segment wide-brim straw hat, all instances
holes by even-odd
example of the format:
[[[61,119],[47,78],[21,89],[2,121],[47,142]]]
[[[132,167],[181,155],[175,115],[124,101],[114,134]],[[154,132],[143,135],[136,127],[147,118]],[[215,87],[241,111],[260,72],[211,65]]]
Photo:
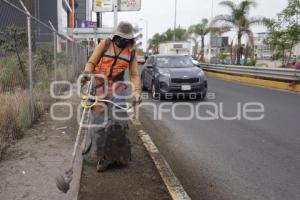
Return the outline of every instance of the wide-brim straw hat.
[[[131,40],[135,38],[134,35],[133,27],[131,23],[127,22],[123,22],[125,21],[121,22],[120,22],[117,28],[117,29],[113,35],[113,36],[117,36],[127,39]]]

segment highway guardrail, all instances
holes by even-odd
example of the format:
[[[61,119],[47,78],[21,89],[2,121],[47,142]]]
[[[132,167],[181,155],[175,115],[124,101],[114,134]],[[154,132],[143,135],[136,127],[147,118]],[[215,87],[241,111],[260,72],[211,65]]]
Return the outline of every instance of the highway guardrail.
[[[273,68],[258,67],[244,66],[227,65],[213,64],[201,64],[202,68],[205,70],[213,72],[225,73],[229,74],[240,75],[255,77],[264,79],[268,79],[284,81],[291,81],[300,82],[300,70],[293,69]]]

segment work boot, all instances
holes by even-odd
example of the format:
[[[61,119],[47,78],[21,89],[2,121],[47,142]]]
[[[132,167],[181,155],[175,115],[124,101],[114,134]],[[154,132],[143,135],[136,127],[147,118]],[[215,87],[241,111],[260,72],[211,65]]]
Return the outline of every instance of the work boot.
[[[104,159],[100,160],[97,164],[97,172],[99,172],[100,173],[105,171],[108,167],[109,163]]]

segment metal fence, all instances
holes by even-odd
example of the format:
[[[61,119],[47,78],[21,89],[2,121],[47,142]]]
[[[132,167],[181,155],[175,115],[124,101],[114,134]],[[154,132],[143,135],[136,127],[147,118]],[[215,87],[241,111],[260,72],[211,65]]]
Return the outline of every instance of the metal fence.
[[[202,68],[208,71],[224,73],[239,75],[249,76],[266,79],[278,80],[283,81],[287,81],[300,82],[300,70],[293,69],[273,68],[254,67],[244,66],[223,65],[213,64],[201,64]]]
[[[33,17],[20,1],[15,1],[0,0],[0,98],[1,102],[0,107],[0,155],[2,149],[11,141],[21,136],[23,130],[30,126],[38,117],[48,109],[52,101],[50,94],[50,84],[54,81],[68,81],[75,82],[87,59],[86,48],[59,33],[51,26],[49,21],[40,21]],[[65,88],[56,88],[57,92],[61,91]]]

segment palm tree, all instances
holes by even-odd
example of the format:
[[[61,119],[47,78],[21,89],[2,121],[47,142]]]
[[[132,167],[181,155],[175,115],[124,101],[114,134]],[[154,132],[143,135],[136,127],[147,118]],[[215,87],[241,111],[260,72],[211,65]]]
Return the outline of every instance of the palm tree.
[[[249,39],[252,46],[254,46],[253,43],[253,34],[251,30],[251,25],[261,24],[262,21],[261,18],[255,17],[249,17],[249,12],[251,8],[252,7],[256,7],[257,3],[253,0],[244,0],[238,4],[237,4],[232,1],[228,0],[229,1],[224,1],[220,2],[220,5],[224,6],[230,9],[230,14],[220,15],[217,16],[213,19],[212,24],[220,24],[221,27],[226,26],[231,27],[231,30],[233,30],[237,32],[237,64],[240,64],[242,50],[242,38],[245,34]]]
[[[152,37],[153,38],[149,40],[149,49],[152,49],[154,53],[158,53],[159,49],[159,45],[163,40],[162,34],[161,36],[159,33],[157,33]]]
[[[172,41],[174,36],[174,31],[172,29],[168,29],[167,31],[162,34],[162,37],[163,41],[168,42],[168,41]]]
[[[183,28],[182,29],[179,25],[179,27],[175,29],[175,35],[176,41],[184,41],[188,39],[187,30]]]
[[[199,47],[198,36],[194,34],[193,33],[193,27],[191,26],[188,31],[190,41],[191,39],[192,41],[195,45],[193,48],[192,53],[192,57],[195,59],[199,58],[198,57],[198,51]]]
[[[209,22],[208,24],[208,19],[205,18],[201,20],[201,23],[194,25],[190,26],[188,32],[190,35],[190,39],[195,43],[195,47],[193,55],[196,59],[197,55],[197,52],[199,44],[198,41],[198,37],[201,37],[201,48],[200,59],[203,63],[204,59],[204,51],[205,41],[205,37],[210,31]]]

